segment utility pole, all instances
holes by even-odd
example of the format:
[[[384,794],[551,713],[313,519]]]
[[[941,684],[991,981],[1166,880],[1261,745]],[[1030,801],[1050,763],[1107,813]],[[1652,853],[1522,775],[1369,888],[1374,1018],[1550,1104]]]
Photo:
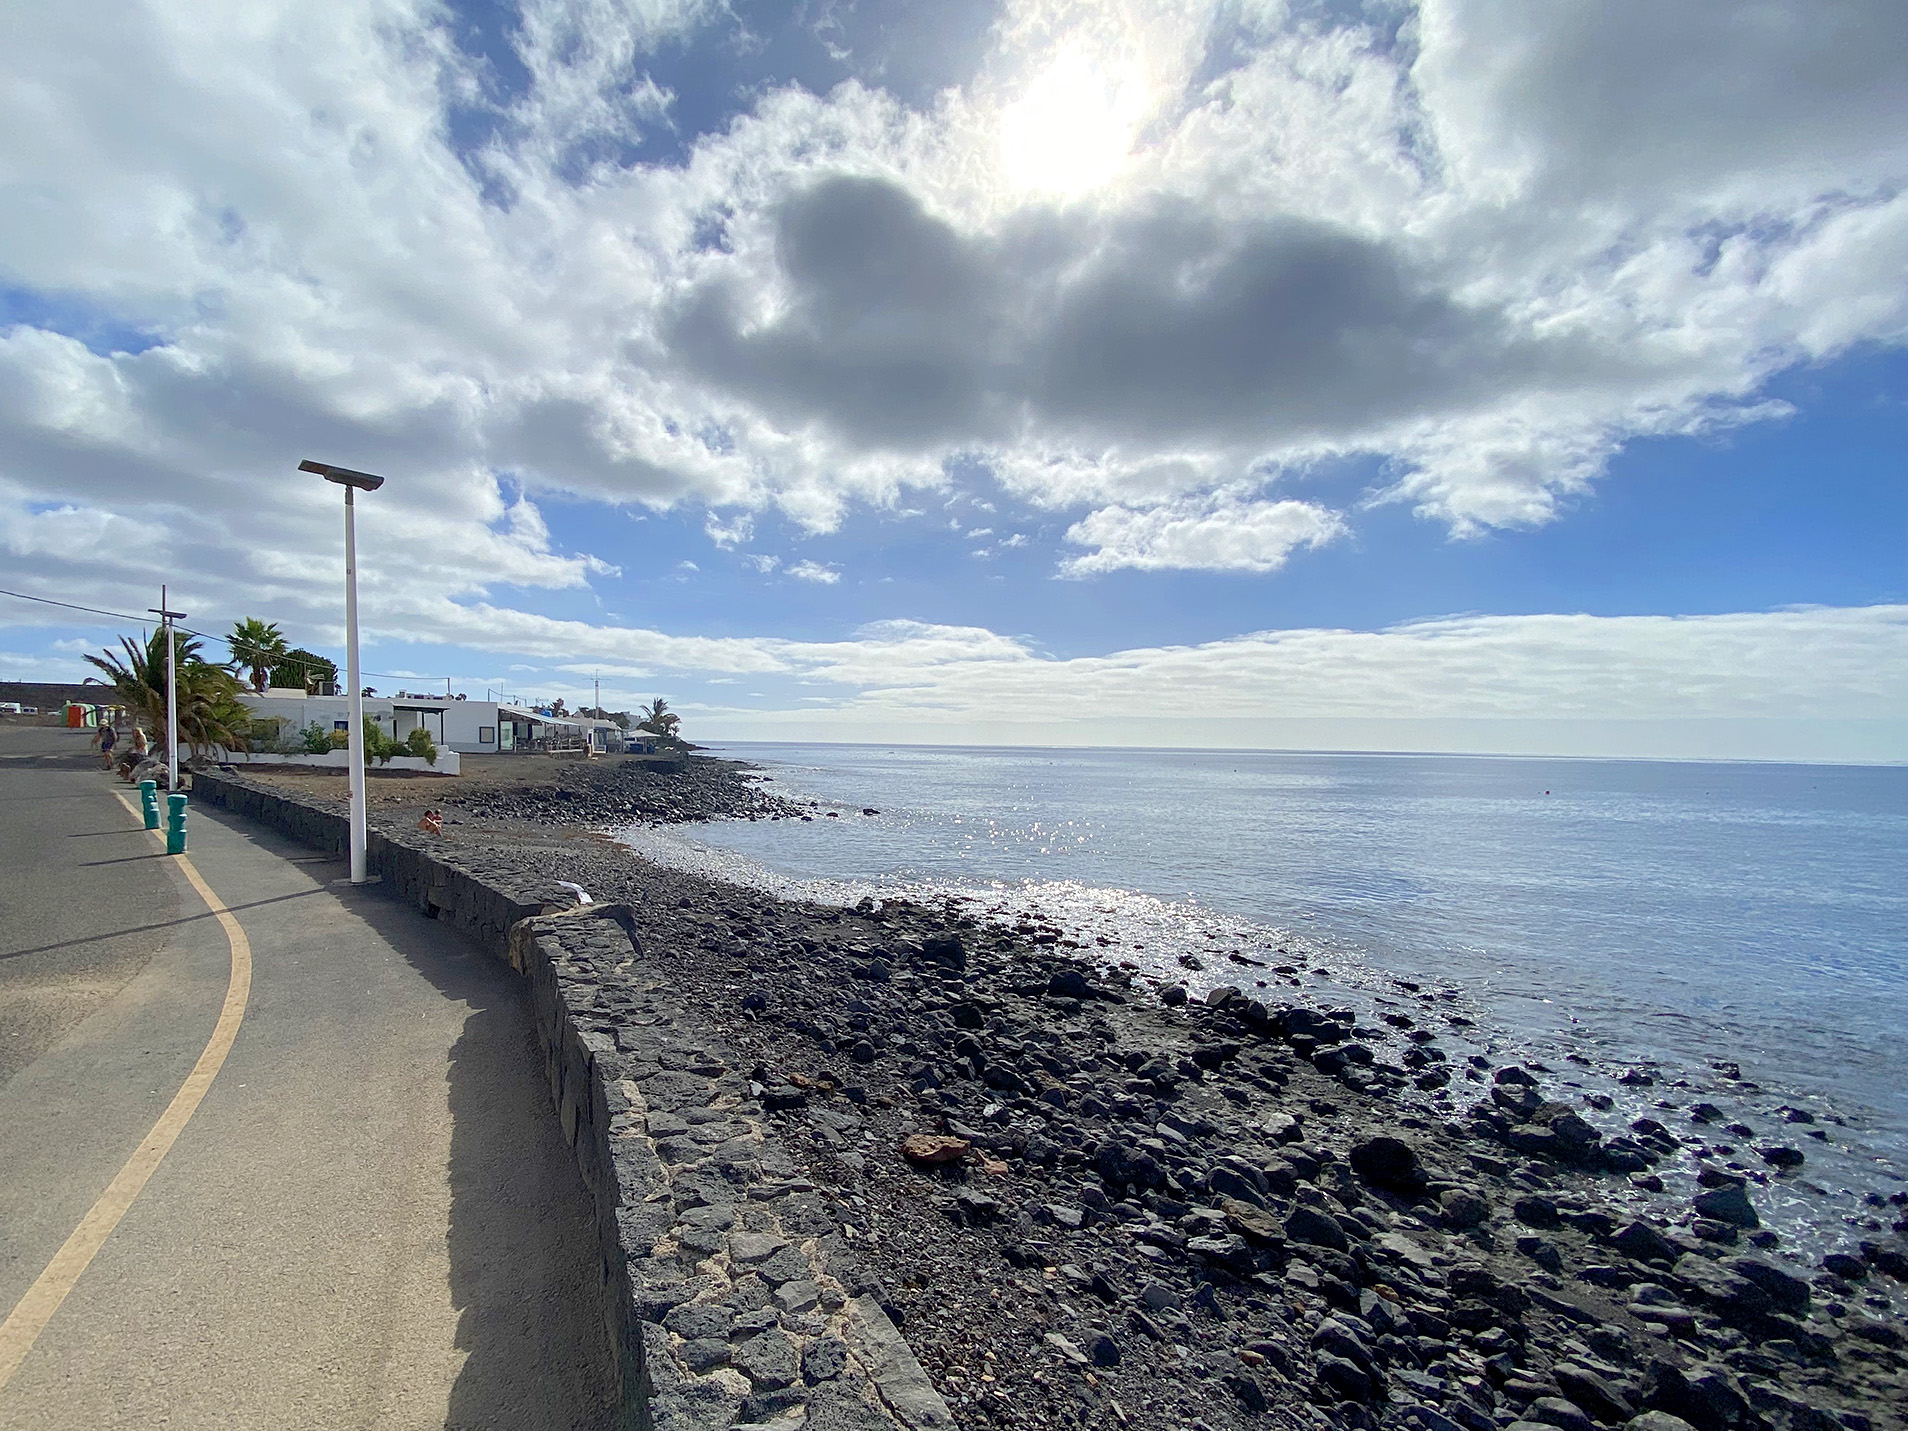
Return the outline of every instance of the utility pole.
[[[600,695],[600,673],[594,677],[595,702],[594,708],[596,713],[595,719],[602,719],[603,717]]]
[[[161,608],[150,609],[161,615],[167,655],[167,740],[168,792],[176,792],[178,788],[177,728],[176,699],[176,658],[173,619],[183,620],[187,613],[168,610],[167,589],[162,583]]]

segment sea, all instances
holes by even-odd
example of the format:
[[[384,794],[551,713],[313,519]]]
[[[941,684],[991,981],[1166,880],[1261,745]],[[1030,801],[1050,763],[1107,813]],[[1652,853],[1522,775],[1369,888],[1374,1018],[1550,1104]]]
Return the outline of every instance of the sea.
[[[1226,983],[1272,1001],[1382,1012],[1426,1007],[1409,984],[1440,994],[1441,1041],[1451,1053],[1538,1064],[1561,1090],[1613,1100],[1591,1118],[1610,1130],[1645,1115],[1688,1133],[1692,1103],[1713,1102],[1742,1134],[1713,1124],[1697,1130],[1757,1169],[1763,1144],[1801,1147],[1807,1164],[1755,1194],[1767,1220],[1804,1244],[1840,1247],[1879,1217],[1862,1199],[1908,1183],[1908,767],[1187,750],[1030,749],[752,743],[714,749],[757,766],[768,788],[809,808],[812,820],[738,821],[621,834],[644,856],[788,896],[848,904],[864,897],[962,901],[968,912],[1000,918],[1034,910],[1064,926],[1096,957],[1202,993]]]

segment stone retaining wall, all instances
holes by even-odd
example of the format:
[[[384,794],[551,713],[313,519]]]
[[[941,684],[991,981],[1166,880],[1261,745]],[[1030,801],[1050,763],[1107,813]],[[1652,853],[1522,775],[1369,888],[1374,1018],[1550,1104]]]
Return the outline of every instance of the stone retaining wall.
[[[524,975],[557,1117],[597,1208],[603,1312],[617,1360],[619,1431],[710,1431],[745,1426],[782,1431],[942,1431],[955,1421],[880,1305],[826,1203],[765,1128],[761,1086],[748,1079],[727,1047],[699,1030],[664,982],[646,976],[624,906],[573,907],[573,897],[501,856],[370,833],[368,871],[428,916],[446,920]],[[195,775],[194,796],[259,821],[308,846],[343,855],[348,827],[344,813],[227,774]]]

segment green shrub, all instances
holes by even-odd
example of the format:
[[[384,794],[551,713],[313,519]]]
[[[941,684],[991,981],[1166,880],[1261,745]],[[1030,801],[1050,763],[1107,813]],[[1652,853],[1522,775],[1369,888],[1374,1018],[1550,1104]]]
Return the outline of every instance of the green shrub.
[[[287,737],[285,731],[286,723],[278,718],[260,718],[247,721],[243,733],[246,749],[253,752],[275,754],[291,754],[303,748],[301,744]]]
[[[434,765],[437,757],[437,750],[428,730],[420,726],[411,730],[404,743],[404,753],[424,759],[429,764]]]
[[[386,764],[392,756],[406,753],[405,747],[390,737],[374,719],[367,717],[364,721],[364,751],[366,760]]]
[[[324,754],[335,748],[334,733],[314,720],[299,733],[303,751],[310,754]]]

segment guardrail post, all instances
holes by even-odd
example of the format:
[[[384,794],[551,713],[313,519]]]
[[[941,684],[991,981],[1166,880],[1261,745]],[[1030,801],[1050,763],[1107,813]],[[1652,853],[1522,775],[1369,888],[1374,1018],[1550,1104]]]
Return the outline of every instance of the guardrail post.
[[[169,855],[180,855],[186,853],[187,843],[186,821],[188,797],[185,793],[170,793],[167,798],[168,814],[166,829],[166,850]]]
[[[139,782],[139,788],[145,828],[149,830],[157,830],[160,825],[160,817],[157,799],[157,782],[151,778]]]

